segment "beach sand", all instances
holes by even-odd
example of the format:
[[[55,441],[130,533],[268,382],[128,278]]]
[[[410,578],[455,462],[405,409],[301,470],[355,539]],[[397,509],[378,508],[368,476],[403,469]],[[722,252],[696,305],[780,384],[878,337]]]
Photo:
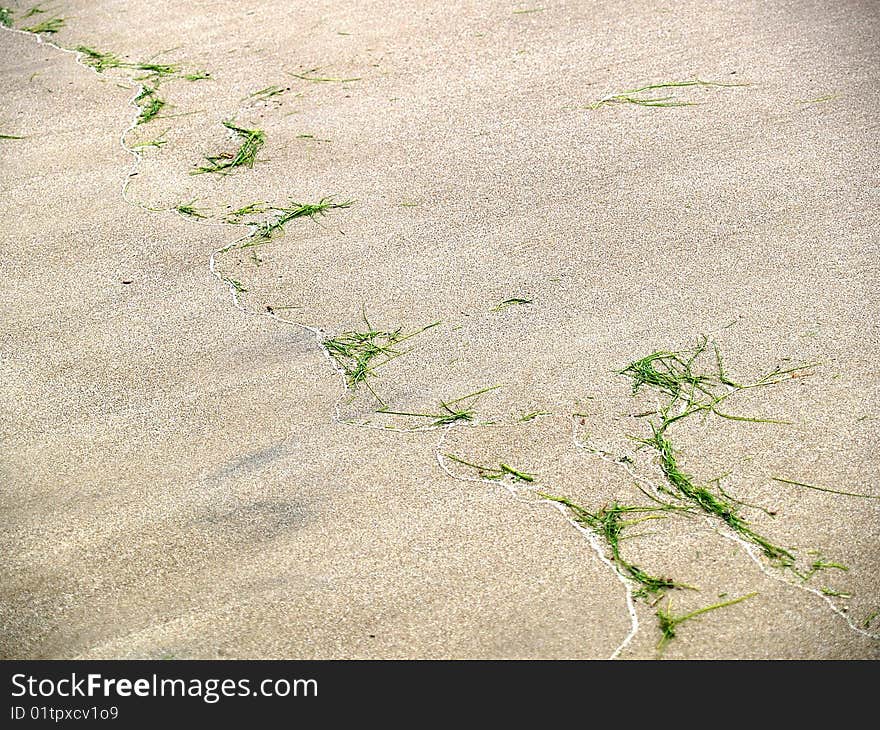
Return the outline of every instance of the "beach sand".
[[[878,294],[880,11],[869,2],[535,3],[200,3],[60,2],[53,6],[66,24],[44,40],[209,71],[206,80],[163,79],[159,118],[133,127],[139,71],[121,68],[98,73],[29,33],[0,33],[0,133],[26,137],[0,141],[2,210],[2,457],[0,461],[0,656],[19,658],[586,658],[658,656],[657,607],[635,601],[636,626],[627,607],[627,583],[608,562],[608,547],[535,492],[563,495],[593,511],[611,503],[651,504],[634,484],[664,486],[655,455],[628,437],[649,437],[650,393],[634,396],[620,368],[654,351],[691,349],[703,334],[717,341],[727,372],[748,382],[775,368],[815,364],[800,377],[730,398],[730,413],[789,422],[760,423],[697,415],[671,428],[680,465],[699,484],[725,473],[725,491],[777,514],[741,507],[754,529],[800,557],[843,563],[804,581],[747,550],[722,523],[697,513],[649,522],[620,544],[632,563],[700,589],[670,591],[674,614],[757,591],[758,596],[682,624],[662,655],[671,658],[880,658],[880,618],[880,501],[826,493],[773,481],[772,476],[880,496],[880,298]],[[473,402],[475,421],[415,432],[435,419],[377,414],[378,401],[363,387],[349,393],[318,341],[363,326],[363,313],[375,329],[408,333],[432,323],[368,382],[391,410],[434,414],[449,400],[500,384]],[[269,244],[218,252],[248,233],[222,219],[248,203],[314,202],[328,196],[353,206],[290,222]],[[255,165],[225,175],[189,174],[208,155],[237,149],[225,121],[266,131]],[[694,105],[654,108],[631,104],[590,105],[611,94],[655,83],[696,79],[741,86],[688,86],[650,92]],[[443,454],[491,467],[506,463],[537,480],[488,479]],[[181,215],[173,207],[191,202],[206,218]],[[21,19],[23,4],[12,5],[18,28],[46,17]],[[261,99],[252,93],[271,87],[283,92]],[[819,596],[825,586],[852,598]]]

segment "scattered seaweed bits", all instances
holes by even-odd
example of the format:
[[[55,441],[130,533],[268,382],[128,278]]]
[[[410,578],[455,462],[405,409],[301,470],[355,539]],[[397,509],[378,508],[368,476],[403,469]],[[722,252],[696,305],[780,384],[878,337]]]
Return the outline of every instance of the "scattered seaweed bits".
[[[492,312],[500,312],[512,306],[521,305],[529,305],[533,303],[533,300],[524,298],[515,297],[504,300],[491,309]]]
[[[526,423],[536,419],[543,416],[547,416],[552,415],[551,412],[545,411],[534,411],[523,414],[519,419],[519,422]]]
[[[833,488],[824,487],[798,481],[787,479],[775,476],[771,476],[771,480],[781,483],[805,488],[818,491],[841,495],[867,499],[876,499],[880,500],[880,495],[872,495],[864,493],[860,493],[833,489]]]
[[[452,454],[445,454],[446,457],[452,461],[476,470],[479,476],[486,479],[494,480],[498,480],[505,476],[509,476],[515,481],[521,481],[529,483],[533,483],[537,476],[509,466],[502,461],[497,468],[484,466],[472,463],[462,459]]]
[[[276,96],[283,94],[289,90],[289,88],[272,85],[248,95],[245,99],[249,99],[257,102],[266,101]]]
[[[480,397],[487,392],[494,391],[502,386],[496,385],[485,388],[455,399],[446,401],[441,401],[437,410],[432,413],[391,410],[384,406],[377,412],[389,415],[404,416],[427,419],[431,419],[430,427],[450,426],[462,422],[473,422],[476,418],[476,405]]]
[[[652,92],[662,93],[665,91],[689,87],[740,87],[749,85],[742,83],[730,83],[706,81],[696,79],[688,81],[655,83],[632,89],[607,95],[589,106],[590,109],[596,109],[609,104],[629,104],[647,107],[680,107],[696,105],[696,102],[678,100],[674,95],[658,96]],[[651,96],[644,96],[647,92]]]
[[[320,69],[315,68],[303,73],[284,72],[292,77],[302,80],[311,82],[328,83],[347,83],[361,80],[361,77],[351,77],[347,78],[341,77],[335,77],[317,76],[313,75]]]

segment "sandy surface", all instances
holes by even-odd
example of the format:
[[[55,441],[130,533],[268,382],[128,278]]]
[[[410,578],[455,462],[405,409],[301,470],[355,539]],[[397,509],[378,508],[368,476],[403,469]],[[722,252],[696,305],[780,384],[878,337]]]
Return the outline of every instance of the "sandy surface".
[[[707,418],[684,422],[674,435],[680,461],[698,481],[726,473],[725,489],[777,515],[742,508],[757,529],[811,561],[810,549],[850,569],[826,571],[807,585],[830,586],[853,595],[826,602],[700,517],[660,520],[624,543],[628,557],[701,591],[674,591],[677,613],[757,590],[750,600],[682,625],[664,657],[880,658],[880,642],[857,628],[880,606],[880,502],[782,486],[771,475],[880,496],[878,229],[880,14],[873,3],[56,3],[67,24],[48,41],[70,48],[83,44],[137,61],[166,51],[159,59],[209,71],[209,81],[164,80],[163,116],[124,134],[125,146],[162,137],[163,147],[145,148],[123,196],[134,159],[119,138],[134,120],[132,72],[97,74],[29,34],[0,34],[0,142],[2,304],[0,654],[5,657],[609,657],[632,631],[623,584],[581,533],[534,490],[564,495],[594,510],[616,499],[643,504],[633,471],[640,479],[663,481],[650,452],[633,452],[651,398],[634,400],[616,369],[657,349],[690,347],[700,333],[714,335],[729,370],[749,380],[779,364],[821,363],[812,376],[743,394],[735,412],[790,421],[787,426]],[[495,384],[470,426],[402,433],[425,419],[375,415],[376,403],[362,389],[350,397],[310,331],[265,317],[266,307],[297,306],[283,312],[326,334],[358,328],[363,308],[379,328],[409,330],[443,320],[412,341],[413,351],[382,368],[374,385],[396,411],[433,412],[439,403]],[[332,195],[353,207],[290,223],[285,235],[258,249],[229,251],[215,258],[218,277],[241,282],[240,308],[209,267],[211,253],[242,237],[222,216],[253,201],[308,201]],[[224,177],[188,174],[205,155],[235,147],[220,122],[230,119],[266,130],[267,142],[254,168]],[[654,82],[697,78],[749,85],[674,89],[682,108],[587,107],[602,96]],[[501,461],[538,475],[536,484],[488,483],[437,453],[491,465]],[[637,603],[639,630],[620,652],[623,658],[654,658],[658,633],[653,607]],[[632,455],[633,465],[606,461],[578,445],[588,438],[616,456]],[[194,199],[210,218],[195,220],[165,209]],[[247,97],[271,84],[286,92],[263,102]],[[492,312],[509,297],[533,302]],[[358,80],[314,83],[291,75]]]

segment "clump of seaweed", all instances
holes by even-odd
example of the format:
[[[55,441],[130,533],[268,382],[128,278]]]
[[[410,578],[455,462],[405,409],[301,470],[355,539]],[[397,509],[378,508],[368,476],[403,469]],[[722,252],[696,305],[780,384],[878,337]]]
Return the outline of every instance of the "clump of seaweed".
[[[25,31],[37,34],[56,34],[64,27],[65,21],[63,17],[53,17],[42,21],[32,26],[23,28]],[[27,14],[23,17],[28,18]],[[46,12],[41,10],[37,12]]]
[[[774,385],[793,378],[809,375],[815,364],[784,368],[780,365],[753,382],[744,383],[733,380],[725,371],[719,348],[713,343],[713,368],[699,367],[702,356],[708,351],[708,340],[703,336],[693,350],[679,352],[659,351],[630,363],[619,373],[631,379],[633,395],[643,388],[649,388],[662,399],[658,410],[639,415],[655,418],[650,423],[652,433],[650,437],[637,440],[655,451],[667,486],[663,489],[669,494],[681,499],[723,522],[741,538],[759,547],[765,557],[780,567],[793,568],[796,558],[791,551],[775,544],[754,530],[750,523],[738,510],[734,500],[728,497],[716,482],[716,490],[694,483],[693,478],[680,469],[673,447],[667,433],[672,424],[698,413],[711,414],[730,420],[760,423],[782,423],[776,420],[731,414],[720,408],[727,399],[744,390]]]
[[[284,230],[285,225],[292,220],[304,217],[314,218],[320,215],[326,215],[327,211],[348,208],[355,202],[351,200],[340,202],[334,202],[332,196],[323,198],[316,203],[300,203],[291,201],[287,207],[272,206],[268,209],[276,213],[273,217],[259,224],[254,232],[251,240],[241,247],[256,245],[261,242],[265,242]]]
[[[81,62],[101,73],[109,69],[124,67],[125,62],[116,55],[112,53],[99,51],[91,47],[80,45],[74,49],[81,54]]]
[[[146,72],[145,76],[135,77],[136,81],[149,79],[154,85],[158,85],[162,78],[178,75],[180,71],[179,65],[171,63],[159,63],[152,60],[134,62],[126,61],[113,52],[103,52],[89,46],[79,45],[74,49],[80,54],[83,63],[102,73],[108,70],[120,68]],[[181,76],[188,80],[196,80],[209,77],[208,73],[199,71]]]
[[[376,374],[377,370],[392,360],[409,352],[398,349],[399,345],[433,327],[438,326],[441,322],[434,322],[408,334],[404,334],[402,328],[391,331],[374,329],[363,310],[362,319],[365,326],[364,331],[346,331],[335,337],[324,340],[323,345],[327,352],[344,373],[347,387],[355,391],[361,385],[366,387],[379,403],[384,406],[384,402],[372,387],[368,379]]]
[[[256,155],[265,143],[265,133],[258,129],[250,129],[238,126],[231,121],[224,121],[223,125],[242,141],[236,153],[223,152],[206,157],[208,164],[196,168],[191,174],[213,173],[222,174],[228,174],[237,168],[242,167],[252,168],[256,160]]]
[[[738,511],[734,504],[713,493],[709,488],[694,484],[691,477],[680,470],[670,440],[658,428],[650,439],[645,439],[641,442],[651,446],[656,450],[659,457],[661,471],[671,487],[670,494],[687,499],[706,513],[718,518],[743,538],[758,546],[767,558],[784,567],[791,567],[795,561],[794,555],[788,550],[774,544],[766,538],[753,530],[750,524]]]
[[[173,76],[179,73],[179,66],[176,64],[164,64],[147,61],[145,62],[138,62],[130,64],[124,64],[125,67],[148,72],[143,76],[135,77],[136,81],[150,79],[155,85],[164,77]]]
[[[166,102],[158,96],[156,87],[144,86],[135,98],[134,103],[139,106],[141,110],[137,120],[137,124],[144,124],[153,120],[165,106]]]
[[[23,136],[4,134],[0,134],[0,140],[21,140],[26,138]]]
[[[792,378],[809,375],[815,364],[785,368],[778,366],[750,384],[733,381],[725,371],[719,348],[713,342],[714,369],[697,371],[695,367],[698,360],[708,349],[708,339],[703,336],[693,350],[676,352],[658,351],[631,363],[621,370],[619,374],[630,377],[634,396],[644,387],[652,388],[662,395],[667,396],[667,401],[661,408],[662,422],[660,428],[661,432],[673,423],[699,412],[707,412],[731,420],[761,423],[786,423],[778,420],[737,415],[720,410],[720,405],[733,395],[745,390],[774,385]],[[676,407],[681,412],[672,415]]]
[[[671,614],[671,599],[665,609],[661,606],[656,613],[661,631],[661,637],[657,647],[657,651],[662,651],[668,641],[675,637],[677,627],[683,623],[705,613],[737,604],[758,595],[756,591],[734,599],[717,603],[678,616]]]
[[[13,12],[10,8],[6,7],[0,7],[0,25],[7,27],[11,27],[12,25]]]
[[[696,79],[688,81],[655,83],[605,96],[593,104],[588,108],[596,109],[608,104],[630,104],[647,107],[679,107],[696,105],[696,102],[676,100],[675,95],[659,96],[653,95],[645,97],[644,93],[648,92],[689,87],[734,87],[747,86],[747,84],[737,83],[729,83],[706,81]]]
[[[644,506],[624,505],[617,503],[603,507],[595,513],[588,510],[566,498],[539,492],[539,496],[567,507],[574,521],[590,529],[604,540],[610,551],[613,561],[623,575],[638,584],[642,595],[657,594],[673,588],[694,588],[684,584],[677,583],[671,578],[653,576],[624,558],[620,549],[620,542],[623,538],[622,533],[627,527],[650,520],[666,518],[664,513],[676,509],[668,506]],[[623,519],[628,515],[637,515],[630,519]]]
[[[498,389],[501,385],[494,385],[451,400],[441,401],[436,412],[432,413],[399,411],[389,409],[384,406],[376,412],[391,415],[404,416],[427,419],[431,419],[430,427],[449,426],[461,422],[473,422],[476,418],[476,404],[482,394]]]

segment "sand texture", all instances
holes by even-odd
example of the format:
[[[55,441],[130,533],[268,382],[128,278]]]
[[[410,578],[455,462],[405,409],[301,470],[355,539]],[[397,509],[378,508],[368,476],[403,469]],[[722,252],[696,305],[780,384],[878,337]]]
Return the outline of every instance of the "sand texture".
[[[677,615],[754,592],[758,595],[683,623],[661,653],[668,658],[880,658],[880,343],[880,121],[880,8],[872,2],[357,2],[58,2],[26,19],[27,2],[11,4],[14,29],[62,16],[56,33],[0,32],[0,133],[24,138],[0,140],[2,347],[0,351],[0,656],[17,658],[108,657],[241,658],[657,658],[658,607]],[[677,463],[693,484],[715,490],[759,535],[797,557],[788,568],[674,489],[649,438],[665,393],[618,374],[628,363],[655,352],[693,350],[703,335],[709,344],[695,366],[716,374],[715,344],[732,383],[751,383],[780,367],[779,383],[725,396],[724,415],[777,421],[734,420],[705,409],[668,427]],[[614,504],[685,507],[627,527],[619,546],[627,564],[692,587],[640,595],[603,536],[542,494],[562,496],[593,514]],[[404,335],[441,322],[391,348],[397,354],[350,387],[321,342],[367,328]],[[253,165],[191,175],[210,155],[225,165],[244,139],[222,122],[266,135]],[[253,228],[294,205],[328,199],[352,205],[290,220],[269,240],[254,239]],[[714,83],[640,91],[635,97],[688,105],[650,106],[610,97],[648,85],[697,79]],[[116,54],[123,66],[90,69],[78,45]],[[135,124],[145,105],[144,87],[165,103],[153,119]],[[774,481],[773,476],[874,497],[850,497]],[[179,67],[165,77],[135,66],[148,60]]]

